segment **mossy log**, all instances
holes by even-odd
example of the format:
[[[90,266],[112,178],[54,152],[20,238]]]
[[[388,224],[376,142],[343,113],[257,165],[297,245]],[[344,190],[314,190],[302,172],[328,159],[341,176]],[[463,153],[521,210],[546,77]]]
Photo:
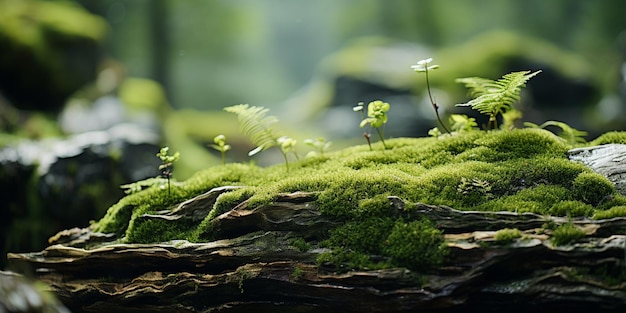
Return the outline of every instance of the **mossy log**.
[[[626,308],[626,197],[616,191],[614,182],[566,156],[573,147],[545,130],[525,129],[508,131],[472,132],[439,138],[399,139],[388,140],[389,149],[371,150],[366,146],[352,147],[323,156],[290,163],[289,171],[282,165],[265,169],[250,164],[229,164],[204,170],[185,182],[173,184],[171,194],[155,186],[125,197],[89,228],[67,230],[50,239],[50,246],[41,252],[8,255],[10,265],[21,269],[32,268],[35,276],[47,284],[73,312],[312,312],[316,311],[335,312],[550,312],[563,309],[573,312],[623,312]],[[598,144],[623,142],[625,134],[617,133],[597,139]]]
[[[589,309],[617,310],[626,306],[626,283],[612,280],[610,274],[623,268],[625,235],[601,236],[626,227],[626,217],[603,220],[557,218],[528,213],[496,212],[464,212],[443,206],[421,205],[412,214],[425,214],[444,231],[450,254],[442,266],[418,275],[404,268],[353,271],[340,273],[327,269],[324,264],[315,265],[315,259],[324,249],[301,250],[293,242],[311,232],[330,228],[333,224],[316,210],[314,193],[282,194],[273,204],[249,208],[245,202],[215,219],[220,239],[205,243],[193,243],[183,240],[154,244],[116,244],[113,237],[86,229],[73,229],[58,234],[44,252],[8,255],[12,265],[32,267],[69,308],[77,312],[146,312],[157,309],[172,312],[306,312],[318,310],[333,312],[396,312],[418,310],[435,310],[443,312],[483,308],[486,302],[494,309],[511,309],[511,302],[524,309],[542,312],[555,307],[569,307],[578,311]],[[552,244],[550,232],[541,227],[547,223],[570,223],[581,225],[587,235],[584,241],[556,247]],[[198,218],[198,210],[184,208],[202,208],[214,198],[210,196],[221,190],[214,190],[186,202],[170,213],[154,214],[143,218]],[[508,244],[499,244],[494,238],[497,230],[505,227],[522,229],[524,236]],[[398,197],[389,196],[394,208],[402,209],[404,204]]]

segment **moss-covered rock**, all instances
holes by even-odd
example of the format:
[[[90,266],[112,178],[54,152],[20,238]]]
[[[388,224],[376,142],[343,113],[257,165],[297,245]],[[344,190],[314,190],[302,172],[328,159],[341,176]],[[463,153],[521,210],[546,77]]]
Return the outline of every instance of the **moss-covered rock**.
[[[401,138],[389,140],[387,151],[378,143],[371,152],[366,144],[291,163],[289,168],[282,164],[264,168],[247,164],[231,164],[213,167],[200,172],[185,182],[173,184],[171,193],[156,186],[128,196],[112,207],[103,219],[92,226],[95,231],[123,234],[123,241],[147,243],[180,239],[203,241],[224,238],[218,217],[241,205],[249,209],[271,205],[283,194],[302,192],[314,194],[315,211],[335,222],[325,232],[317,233],[307,240],[335,251],[319,260],[323,262],[345,262],[369,268],[434,264],[442,260],[446,248],[423,260],[412,259],[409,255],[427,255],[416,251],[426,247],[432,248],[442,244],[436,226],[427,232],[413,213],[421,203],[446,206],[463,211],[506,211],[568,217],[593,217],[597,212],[626,204],[626,197],[617,194],[611,182],[582,164],[568,160],[566,153],[571,147],[558,137],[547,131],[538,129],[519,129],[510,131],[470,132],[433,138]],[[175,211],[179,203],[219,186],[239,186],[215,197],[211,210],[206,212],[202,221],[150,219],[151,215]],[[406,205],[399,212],[389,199],[390,195],[399,199]],[[371,258],[378,255],[384,259]]]
[[[190,312],[217,310],[236,304],[234,311],[260,311],[285,312],[318,310],[345,311],[346,302],[356,311],[399,312],[439,309],[446,311],[476,311],[488,304],[498,311],[513,310],[526,300],[536,304],[531,309],[572,305],[585,310],[597,306],[623,311],[626,288],[623,255],[626,197],[619,195],[607,180],[583,164],[568,159],[568,145],[552,133],[537,128],[508,131],[473,132],[430,138],[399,138],[388,141],[389,150],[377,143],[372,151],[365,144],[291,163],[265,167],[236,163],[204,169],[185,182],[173,184],[169,193],[165,184],[158,184],[125,197],[109,209],[104,218],[87,229],[71,229],[51,238],[51,246],[39,253],[8,254],[11,265],[35,268],[39,278],[51,284],[71,310],[96,312],[181,309]]]

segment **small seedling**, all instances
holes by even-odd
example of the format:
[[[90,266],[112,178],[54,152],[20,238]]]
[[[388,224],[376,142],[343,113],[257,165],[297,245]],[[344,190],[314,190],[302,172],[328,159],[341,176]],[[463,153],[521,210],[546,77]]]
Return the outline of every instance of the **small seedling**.
[[[361,120],[365,120],[364,103],[362,102],[360,102],[356,105],[358,106],[353,107],[353,111],[358,112],[360,112],[361,116]],[[366,140],[368,144],[370,151],[372,151],[371,140],[371,134],[368,132],[364,131],[362,134],[363,136]]]
[[[436,101],[433,97],[431,91],[429,80],[429,76],[428,75],[429,71],[434,70],[439,68],[439,65],[429,65],[430,62],[432,62],[432,58],[428,58],[423,60],[418,61],[416,65],[410,67],[419,73],[421,72],[425,73],[427,90],[430,102],[432,106],[435,111],[437,119],[439,123],[447,133],[451,133],[443,123],[441,119],[438,111],[439,107]]]
[[[478,125],[475,118],[469,117],[467,115],[459,114],[453,114],[450,116],[451,130],[457,132],[467,132],[475,129]]]
[[[179,160],[181,154],[177,151],[173,156],[168,155],[169,146],[161,148],[159,153],[155,155],[160,158],[162,163],[159,168],[162,172],[161,176],[167,179],[168,189],[168,196],[170,193],[170,181],[172,176],[173,168],[173,163]]]
[[[315,139],[306,139],[305,138],[304,143],[313,148],[316,149],[319,154],[319,155],[323,156],[325,151],[331,147],[332,143],[331,141],[325,141],[327,140],[323,137],[319,137]]]
[[[390,104],[386,102],[380,100],[376,100],[369,103],[368,108],[367,118],[365,118],[361,121],[360,126],[362,128],[369,124],[375,128],[385,149],[388,149],[383,136],[384,130],[380,130],[382,126],[387,123],[388,119],[387,113],[390,108]]]
[[[277,139],[277,142],[284,157],[286,163],[287,169],[288,167],[288,162],[287,153],[292,152],[296,158],[296,159],[300,159],[296,151],[296,147],[297,141],[294,139],[286,136],[282,136]]]
[[[428,131],[428,134],[429,136],[437,138],[442,135],[441,131],[436,126]]]
[[[225,162],[225,156],[226,152],[230,150],[231,146],[227,144],[226,143],[226,137],[221,134],[213,138],[214,144],[211,145],[212,148],[220,152],[221,154],[222,163],[224,166]]]

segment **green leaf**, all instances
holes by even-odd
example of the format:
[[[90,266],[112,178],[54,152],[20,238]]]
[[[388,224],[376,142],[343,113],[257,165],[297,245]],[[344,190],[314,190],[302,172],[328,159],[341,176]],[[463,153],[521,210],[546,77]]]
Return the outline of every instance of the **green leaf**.
[[[278,145],[277,140],[280,136],[277,136],[271,126],[279,120],[274,116],[267,116],[268,109],[262,107],[250,106],[247,104],[241,104],[224,108],[225,111],[236,114],[240,125],[240,129],[244,135],[248,136],[252,142],[252,143],[258,147],[247,153],[250,157],[262,151]]]
[[[525,122],[524,125],[530,128],[539,128],[544,129],[549,126],[559,127],[562,131],[557,135],[563,139],[568,143],[573,145],[586,142],[586,138],[583,138],[589,134],[585,131],[581,131],[574,128],[570,126],[566,123],[557,121],[547,121],[540,125],[535,124],[531,122]]]
[[[521,88],[524,87],[527,81],[541,72],[520,71],[507,74],[497,81],[476,77],[460,78],[455,81],[464,84],[470,91],[470,95],[475,98],[466,103],[456,105],[458,106],[469,106],[483,114],[490,116],[490,118],[495,118],[498,114],[502,114],[511,109],[513,104],[520,99]]]

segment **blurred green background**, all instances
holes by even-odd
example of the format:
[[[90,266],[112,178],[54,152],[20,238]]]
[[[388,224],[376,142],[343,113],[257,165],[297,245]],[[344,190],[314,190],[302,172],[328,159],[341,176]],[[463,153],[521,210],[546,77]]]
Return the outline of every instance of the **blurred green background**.
[[[626,21],[623,17],[626,7],[625,1],[615,0],[592,1],[580,0],[525,1],[509,0],[291,0],[214,0],[210,1],[172,0],[137,0],[133,1],[85,0],[79,2],[92,12],[106,18],[111,28],[107,51],[127,68],[130,75],[153,78],[162,83],[173,106],[177,108],[220,109],[224,106],[239,103],[250,103],[276,108],[313,77],[320,62],[355,39],[364,36],[382,36],[435,48],[450,47],[465,43],[473,37],[492,30],[511,30],[517,33],[542,39],[583,57],[595,67],[593,75],[605,81],[606,92],[616,87],[618,71],[623,57],[623,32],[626,28]],[[414,62],[428,56],[416,54]]]
[[[626,130],[626,18],[626,2],[621,0],[315,0],[82,0],[70,1],[0,0],[0,195],[9,205],[2,207],[3,251],[31,251],[45,247],[45,238],[64,228],[86,226],[90,219],[99,219],[107,208],[123,195],[118,185],[157,175],[155,160],[160,145],[182,153],[173,176],[181,181],[200,169],[219,164],[221,155],[208,146],[216,135],[224,133],[234,149],[227,154],[227,162],[248,162],[247,151],[255,147],[239,133],[236,118],[221,108],[242,103],[268,107],[279,119],[279,131],[298,140],[302,156],[311,149],[302,144],[303,139],[323,136],[335,143],[332,149],[363,142],[358,117],[351,109],[357,102],[381,99],[392,104],[387,136],[423,136],[437,123],[425,93],[423,77],[413,72],[409,66],[430,56],[442,67],[431,75],[433,91],[444,113],[470,113],[453,106],[468,99],[465,90],[453,81],[456,77],[477,76],[495,79],[512,70],[544,70],[530,82],[518,107],[524,114],[524,119],[539,124],[547,120],[560,120],[589,133],[588,141],[608,130]],[[252,160],[263,165],[280,162],[280,155],[267,150]],[[81,171],[98,162],[99,168]],[[130,123],[138,128],[119,128]],[[106,173],[99,181],[95,173]]]
[[[54,71],[49,82],[77,80],[65,88],[70,91],[54,95],[59,108],[74,98],[96,98],[95,94],[76,93],[81,82],[85,85],[106,71],[112,78],[113,88],[100,94],[112,93],[120,96],[127,107],[155,110],[160,105],[158,115],[165,132],[163,142],[185,151],[188,159],[211,159],[211,153],[188,147],[188,138],[203,145],[218,133],[236,131],[232,125],[215,124],[230,118],[219,112],[223,107],[241,103],[267,107],[284,122],[283,126],[312,131],[306,134],[343,138],[352,130],[333,132],[343,118],[325,116],[323,112],[335,106],[350,107],[359,102],[373,100],[369,90],[383,88],[376,96],[391,94],[387,100],[394,106],[393,95],[404,94],[396,113],[407,107],[423,126],[406,132],[390,130],[389,135],[423,136],[434,125],[429,108],[416,109],[424,92],[423,80],[408,67],[421,59],[433,56],[442,69],[432,75],[434,88],[442,89],[439,103],[447,113],[458,111],[453,104],[466,101],[464,90],[453,82],[458,76],[483,76],[494,80],[512,69],[543,69],[546,73],[534,80],[559,100],[538,101],[545,111],[557,106],[553,114],[533,116],[533,110],[527,110],[529,120],[540,123],[547,118],[562,120],[590,132],[590,137],[607,130],[623,128],[624,104],[622,66],[626,53],[626,21],[622,17],[626,4],[618,0],[588,1],[582,0],[526,1],[504,0],[321,0],[317,1],[241,0],[192,1],[188,0],[79,0],[70,1],[42,1],[55,4],[74,3],[100,20],[93,23],[68,12],[57,12],[55,18],[93,38],[98,47],[85,62],[65,62],[76,70],[62,78]],[[23,7],[25,3],[43,3],[35,0],[0,0],[0,6],[7,8]],[[30,33],[22,26],[4,23],[4,30],[25,38]],[[67,131],[53,132],[54,127],[31,126],[44,134],[65,135]],[[27,102],[24,108],[45,107],[48,99]],[[567,82],[559,85],[549,90],[551,75]],[[197,111],[213,113],[214,120],[200,118]],[[30,85],[29,93],[37,94],[36,89],[52,84]],[[186,177],[199,167],[191,167],[178,177]],[[19,108],[22,99],[8,99]],[[130,79],[149,79],[159,84],[149,87],[151,82]],[[585,108],[568,112],[568,106]],[[20,127],[3,127],[15,133]],[[190,123],[175,126],[181,119]],[[64,72],[61,64],[53,70]],[[6,62],[16,65],[8,56]]]

